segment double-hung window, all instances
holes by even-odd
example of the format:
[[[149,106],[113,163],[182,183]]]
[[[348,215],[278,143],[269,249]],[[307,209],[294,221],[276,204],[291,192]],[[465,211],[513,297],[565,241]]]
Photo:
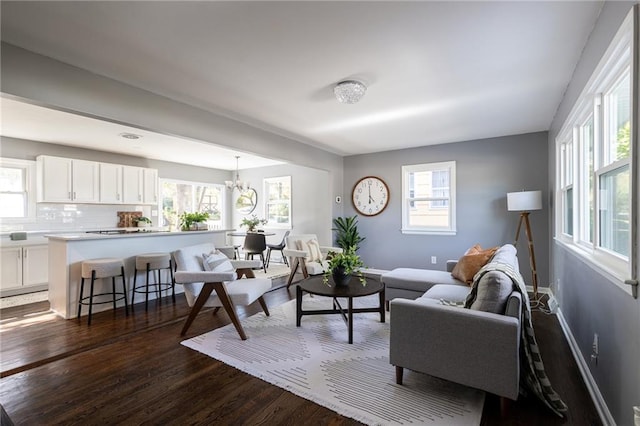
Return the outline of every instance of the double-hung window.
[[[207,222],[211,229],[222,229],[225,225],[224,185],[165,179],[160,179],[161,193],[161,203],[162,219],[159,225],[179,227],[179,218],[182,213],[209,212],[209,218]]]
[[[456,228],[455,165],[455,161],[447,162],[433,163],[402,166],[402,195],[403,199],[402,210],[402,233],[449,234],[455,234]]]
[[[265,198],[265,203],[264,210],[266,214],[266,218],[268,222],[266,226],[274,228],[291,228],[291,176],[284,176],[282,177],[264,178],[263,183]]]
[[[0,217],[3,221],[18,222],[22,222],[35,220],[36,210],[35,162],[15,159],[0,158]]]
[[[619,283],[630,277],[632,266],[631,239],[634,232],[632,194],[639,192],[632,178],[632,170],[639,166],[632,162],[632,152],[639,145],[632,137],[633,117],[637,116],[638,100],[633,98],[633,85],[638,83],[632,59],[633,45],[633,19],[630,13],[579,98],[556,139],[556,179],[557,185],[556,240],[573,249],[611,277],[614,282]]]

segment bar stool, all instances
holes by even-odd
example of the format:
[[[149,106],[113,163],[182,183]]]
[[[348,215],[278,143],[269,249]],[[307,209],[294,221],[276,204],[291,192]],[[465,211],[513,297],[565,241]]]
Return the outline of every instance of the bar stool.
[[[134,279],[132,297],[132,311],[136,293],[145,293],[145,310],[148,310],[148,298],[151,291],[150,286],[154,287],[159,302],[162,290],[172,289],[172,299],[175,304],[175,283],[173,273],[173,262],[170,253],[144,253],[136,256],[136,268],[134,274]],[[139,286],[136,285],[137,271],[146,271],[146,283]],[[164,282],[161,281],[161,271],[164,269],[169,269],[170,281]],[[151,271],[157,271],[155,283],[149,283],[149,276]]]
[[[82,262],[81,269],[81,283],[79,300],[78,305],[78,319],[80,319],[83,305],[89,305],[88,324],[91,325],[92,313],[92,308],[94,304],[100,304],[112,302],[114,311],[117,307],[116,302],[120,300],[124,300],[125,306],[125,312],[128,317],[127,292],[123,259],[115,258],[101,258],[99,259],[89,259]],[[112,293],[104,293],[94,294],[94,283],[96,279],[108,278],[112,278]],[[84,297],[84,280],[91,278],[90,296]],[[123,292],[116,292],[115,277],[122,276],[123,288]],[[112,301],[107,300],[99,302],[94,302],[94,297],[104,296],[112,294]]]

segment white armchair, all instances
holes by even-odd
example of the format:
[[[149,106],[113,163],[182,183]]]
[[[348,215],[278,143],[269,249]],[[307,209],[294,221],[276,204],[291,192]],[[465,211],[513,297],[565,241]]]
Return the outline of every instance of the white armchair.
[[[288,257],[291,270],[287,284],[287,289],[292,283],[297,272],[301,272],[304,278],[308,278],[311,275],[318,275],[324,273],[328,266],[326,259],[327,254],[331,251],[338,253],[343,252],[342,248],[326,246],[319,246],[316,234],[301,234],[299,235],[289,235],[286,239],[286,246],[283,251],[283,255]]]
[[[231,265],[235,270],[220,272],[206,270],[203,260],[203,254],[208,254],[215,251],[215,245],[205,243],[182,248],[173,253],[176,265],[176,271],[174,275],[176,284],[182,284],[188,304],[192,307],[191,311],[182,330],[181,335],[185,334],[202,307],[207,306],[214,306],[216,310],[223,306],[243,341],[247,340],[246,335],[235,312],[234,305],[248,305],[258,300],[265,314],[269,316],[268,308],[262,296],[267,291],[271,289],[271,279],[255,278],[252,268],[260,266],[261,262],[257,260],[231,260]],[[240,279],[243,275],[247,279]]]

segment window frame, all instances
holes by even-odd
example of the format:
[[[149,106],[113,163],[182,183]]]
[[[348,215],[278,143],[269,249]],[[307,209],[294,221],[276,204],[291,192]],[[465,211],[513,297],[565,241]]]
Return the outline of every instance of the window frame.
[[[634,237],[637,233],[638,201],[633,194],[639,190],[637,177],[638,159],[637,152],[638,82],[634,61],[634,17],[633,10],[625,20],[577,100],[556,138],[556,201],[554,238],[556,242],[573,251],[599,271],[610,281],[631,295],[631,288],[623,283],[637,268]],[[629,167],[629,238],[628,257],[602,245],[601,227],[605,218],[601,217],[602,194],[600,190],[601,177],[612,171],[623,169]],[[628,72],[630,81],[629,97],[629,120],[631,129],[629,145],[630,155],[622,159],[609,159],[613,144],[611,133],[612,106],[609,101],[614,90]],[[568,212],[564,197],[567,187],[565,177],[567,157],[562,153],[568,144],[572,144],[571,154],[573,187],[573,236],[564,232],[564,219]],[[592,155],[589,157],[585,128],[590,119],[592,120]]]
[[[406,234],[437,235],[456,235],[457,231],[456,224],[456,161],[446,161],[444,162],[427,163],[402,166],[402,226],[401,233]],[[422,172],[433,172],[435,171],[447,171],[449,176],[449,195],[440,197],[417,197],[412,192],[410,188],[411,178],[411,173]],[[434,207],[439,210],[448,209],[448,216],[449,226],[445,227],[435,227],[410,225],[410,212],[416,201],[448,201],[449,207],[439,206]]]
[[[224,184],[192,181],[181,179],[163,178],[159,178],[159,189],[160,195],[158,203],[158,210],[160,213],[160,217],[158,220],[158,226],[171,226],[162,224],[164,214],[163,205],[164,196],[163,192],[164,182],[175,184],[190,185],[193,187],[201,186],[208,187],[213,187],[219,189],[220,193],[219,201],[217,207],[221,215],[220,223],[219,227],[214,227],[214,229],[222,229],[226,227],[229,221],[226,202],[227,196],[226,188]],[[179,230],[179,222],[173,225]],[[195,194],[194,190],[191,194]]]
[[[37,219],[37,207],[36,203],[37,193],[36,161],[0,157],[0,167],[22,169],[24,172],[24,193],[26,198],[25,203],[25,215],[22,217],[14,217],[0,218],[3,223],[19,224],[20,223],[34,223]]]
[[[291,175],[281,176],[263,178],[263,194],[264,198],[263,205],[264,217],[269,221],[265,224],[265,228],[274,229],[292,229],[292,204],[293,192]],[[289,188],[289,199],[276,200],[278,202],[270,202],[268,194],[268,185],[273,182],[286,182]],[[269,208],[270,204],[288,204],[288,216],[287,223],[278,223],[270,220],[269,213]]]

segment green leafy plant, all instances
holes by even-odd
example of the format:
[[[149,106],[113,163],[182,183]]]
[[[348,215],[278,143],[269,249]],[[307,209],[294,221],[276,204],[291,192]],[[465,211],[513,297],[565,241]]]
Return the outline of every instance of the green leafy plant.
[[[366,285],[366,279],[361,270],[365,267],[361,257],[355,253],[355,246],[351,246],[339,253],[332,252],[327,257],[328,267],[323,275],[323,282],[328,285],[328,278],[335,270],[340,270],[346,274],[357,276],[362,285]]]
[[[336,239],[336,244],[344,250],[346,250],[353,247],[356,252],[359,248],[359,244],[366,239],[360,235],[357,226],[357,216],[349,217],[338,217],[333,219],[334,228],[331,229],[337,232]]]
[[[151,224],[152,222],[152,220],[147,217],[143,216],[136,218],[134,218],[134,220],[136,223],[146,223]]]
[[[185,212],[180,216],[180,226],[183,231],[189,230],[194,223],[203,222],[207,221],[210,216],[208,212],[195,212],[191,213]]]
[[[255,214],[250,217],[251,218],[246,218],[246,217],[242,219],[240,226],[246,226],[248,231],[254,231],[257,226],[261,224],[265,224],[269,222],[265,219],[259,219]]]

